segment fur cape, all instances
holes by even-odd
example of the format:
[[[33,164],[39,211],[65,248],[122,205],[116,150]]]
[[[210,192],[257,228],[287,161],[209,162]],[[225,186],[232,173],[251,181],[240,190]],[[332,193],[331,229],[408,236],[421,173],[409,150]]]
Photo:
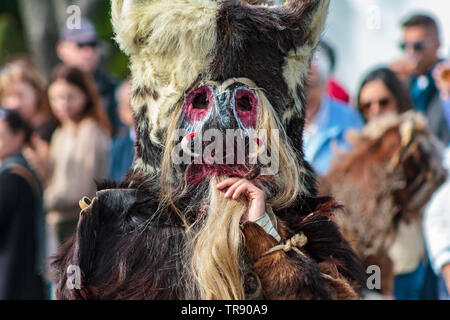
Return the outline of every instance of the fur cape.
[[[161,190],[161,164],[170,131],[171,116],[182,111],[192,93],[208,83],[222,84],[231,79],[251,79],[271,105],[286,141],[294,150],[293,160],[299,168],[300,193],[288,207],[274,209],[280,243],[255,223],[247,223],[242,226],[243,242],[243,285],[247,299],[358,299],[357,289],[365,279],[359,260],[333,221],[334,212],[340,208],[330,197],[317,197],[314,172],[303,157],[302,136],[305,114],[304,86],[310,58],[320,38],[330,0],[292,0],[281,6],[264,6],[237,0],[112,0],[112,19],[117,41],[124,52],[130,56],[132,79],[132,105],[135,116],[137,139],[137,157],[124,182],[103,184],[92,200],[85,198],[79,203],[82,209],[75,237],[63,245],[53,264],[56,273],[57,297],[61,299],[184,299],[186,289],[180,278],[182,271],[181,255],[186,241],[185,227],[170,207],[161,212],[161,199],[165,196]],[[200,202],[207,189],[209,175],[175,201],[178,208],[190,208]],[[68,288],[66,271],[69,265],[79,266],[81,271],[81,288],[73,290]],[[294,241],[301,233],[306,240],[299,246]],[[269,254],[264,254],[278,244],[282,247]],[[189,213],[195,219],[198,208]],[[226,114],[231,106],[226,105],[222,111]],[[212,122],[218,126],[225,121]]]
[[[352,141],[354,150],[336,159],[329,173],[322,180],[322,190],[324,194],[332,193],[339,202],[345,206],[344,214],[338,214],[336,220],[346,238],[367,266],[376,265],[381,268],[381,292],[387,295],[392,294],[394,272],[394,266],[389,255],[389,249],[395,240],[400,222],[410,223],[415,221],[420,223],[422,211],[433,193],[445,180],[446,173],[442,166],[441,154],[443,149],[440,143],[427,127],[426,120],[420,115],[411,111],[398,116],[390,114],[370,122],[360,133],[356,133],[349,137]]]
[[[153,218],[158,204],[154,199],[158,196],[144,189],[128,189],[110,185],[99,191],[94,199],[83,198],[80,218],[76,235],[62,246],[53,263],[57,285],[57,299],[93,300],[130,299],[184,299],[184,287],[179,278],[182,273],[180,255],[186,241],[183,227],[169,215]],[[359,299],[358,292],[365,280],[360,262],[332,219],[334,212],[341,208],[329,198],[310,198],[298,201],[296,205],[277,213],[278,229],[281,239],[279,243],[255,223],[247,223],[242,227],[245,240],[246,267],[243,285],[247,299],[271,299],[275,300],[290,299],[340,299]],[[267,256],[262,255],[280,243],[284,243],[297,234],[305,234],[307,241],[300,254],[295,251],[279,251]],[[67,268],[72,265],[78,266],[82,273],[81,289],[77,290],[67,286],[68,277]]]

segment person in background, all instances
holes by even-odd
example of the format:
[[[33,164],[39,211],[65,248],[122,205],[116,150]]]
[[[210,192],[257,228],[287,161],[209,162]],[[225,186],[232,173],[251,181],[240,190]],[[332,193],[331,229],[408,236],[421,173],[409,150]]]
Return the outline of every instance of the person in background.
[[[30,167],[21,152],[24,145],[28,143],[32,133],[32,129],[20,116],[16,111],[0,108],[0,300],[45,299],[46,295],[42,268],[45,264],[45,222],[42,207],[42,190],[40,182],[36,175]]]
[[[79,200],[86,196],[93,196],[96,191],[96,181],[108,178],[109,167],[110,127],[107,117],[101,105],[99,96],[89,75],[76,68],[60,65],[53,72],[48,89],[48,97],[51,108],[61,124],[55,132],[51,141],[50,150],[50,166],[48,172],[47,186],[44,194],[45,208],[47,212],[47,221],[55,230],[60,242],[73,235],[76,228],[80,211]]]
[[[413,103],[407,89],[393,71],[388,68],[378,68],[368,73],[362,81],[357,96],[357,107],[363,116],[364,120],[368,122],[386,113],[393,113],[400,114],[413,108]]]
[[[403,40],[401,44],[401,48],[405,53],[405,58],[401,61],[395,63],[390,67],[406,80],[414,103],[415,109],[424,114],[433,133],[440,139],[444,146],[450,142],[450,128],[447,123],[443,106],[433,75],[435,68],[443,60],[439,58],[440,36],[438,25],[435,19],[429,15],[419,14],[411,17],[402,23],[403,35]],[[421,296],[422,299],[437,299],[437,279],[428,263],[425,282]]]
[[[325,65],[326,63],[326,69],[328,74],[327,78],[326,87],[326,92],[328,96],[332,99],[342,103],[349,104],[350,102],[350,96],[348,92],[337,80],[334,75],[336,67],[336,55],[334,50],[328,43],[323,40],[322,39],[318,46],[317,52],[324,56],[322,60]]]
[[[135,135],[133,113],[130,102],[130,92],[131,88],[130,81],[126,80],[121,86],[118,91],[118,98],[119,104],[118,111],[120,119],[127,127],[124,127],[113,140],[111,151],[111,156],[110,179],[118,181],[122,179],[126,173],[131,167],[134,160],[135,152],[134,146],[136,139]]]
[[[426,245],[428,249],[431,264],[435,273],[438,277],[438,298],[441,300],[450,300],[450,212],[450,205],[449,201],[450,187],[450,178],[434,195],[425,211],[423,221],[423,225]],[[445,152],[445,163],[447,170],[450,170],[450,145]]]
[[[447,122],[447,126],[450,128],[450,61],[445,61],[438,64],[433,72],[433,76],[435,80],[436,85],[440,93],[441,100],[444,110],[445,117]]]
[[[64,64],[77,68],[93,76],[102,100],[102,104],[106,111],[113,130],[113,135],[115,135],[123,124],[121,123],[117,113],[117,102],[115,98],[115,93],[118,86],[118,81],[102,69],[100,65],[101,56],[99,48],[100,42],[96,29],[92,22],[85,18],[81,18],[81,28],[72,29],[65,27],[60,34],[60,39],[57,48],[57,54]]]
[[[16,110],[24,120],[28,122],[40,139],[46,142],[50,141],[52,135],[58,124],[47,104],[45,100],[45,86],[43,77],[37,68],[29,57],[23,56],[12,60],[6,63],[0,73],[0,104],[7,109]]]
[[[394,267],[393,271],[395,276],[394,281],[394,297],[398,300],[419,300],[426,276],[426,254],[421,227],[421,220],[415,218],[410,221],[399,221],[396,230],[396,235],[388,253]],[[387,68],[379,68],[370,72],[363,80],[357,96],[357,105],[365,120],[369,123],[374,120],[389,113],[397,114],[401,114],[409,110],[413,109],[413,103],[407,89],[402,81],[397,76],[395,72]]]
[[[351,129],[357,130],[361,129],[363,125],[363,121],[358,111],[351,107],[330,99],[325,93],[326,85],[327,73],[325,65],[322,61],[321,55],[316,54],[311,63],[306,94],[307,98],[306,113],[306,121],[304,139],[304,145],[305,157],[312,165],[319,175],[323,175],[328,172],[334,152],[343,151],[348,151],[350,146],[345,137],[346,133]]]
[[[405,58],[400,61],[394,62],[391,67],[401,79],[405,79],[408,85],[416,110],[425,115],[434,133],[446,146],[450,140],[450,130],[445,118],[442,103],[440,99],[438,90],[434,81],[433,72],[436,66],[440,61],[438,51],[440,47],[440,38],[438,26],[436,22],[432,17],[425,15],[414,15],[408,19],[402,24],[403,32],[403,41],[400,48],[405,52]]]
[[[29,57],[24,56],[13,59],[7,63],[0,73],[0,104],[8,109],[15,110],[20,114],[22,118],[30,124],[34,132],[28,145],[24,148],[23,153],[29,164],[39,176],[41,180],[44,179],[44,169],[48,164],[40,162],[48,157],[50,139],[58,124],[46,102],[44,80],[37,68]]]

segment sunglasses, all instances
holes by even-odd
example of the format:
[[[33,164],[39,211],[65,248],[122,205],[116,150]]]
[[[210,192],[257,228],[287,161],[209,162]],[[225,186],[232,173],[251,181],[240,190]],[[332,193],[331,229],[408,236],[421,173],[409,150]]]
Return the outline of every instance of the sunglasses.
[[[380,99],[377,101],[369,101],[362,103],[361,104],[361,108],[364,112],[369,110],[373,104],[378,103],[381,108],[385,108],[391,104],[392,100],[392,99],[387,97],[385,98]]]
[[[406,51],[409,47],[410,48],[415,52],[423,52],[426,48],[429,45],[433,43],[434,43],[434,41],[430,39],[431,40],[425,40],[411,43],[405,42],[400,43],[400,48],[402,51]]]
[[[82,48],[89,47],[95,48],[99,45],[97,41],[92,41],[94,42],[77,43],[78,48]]]

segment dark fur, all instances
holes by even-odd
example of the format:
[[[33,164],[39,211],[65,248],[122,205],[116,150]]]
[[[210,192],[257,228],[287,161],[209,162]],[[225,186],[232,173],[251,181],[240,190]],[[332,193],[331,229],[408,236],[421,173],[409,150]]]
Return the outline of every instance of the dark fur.
[[[93,200],[90,207],[81,214],[77,234],[63,246],[53,264],[57,277],[57,298],[62,299],[182,299],[184,295],[182,283],[179,278],[182,274],[181,255],[185,241],[183,230],[175,216],[155,215],[157,207],[156,197],[148,192],[131,189],[110,189],[113,185],[109,184],[104,186],[109,189],[99,192]],[[287,253],[277,253],[257,261],[261,254],[276,244],[275,240],[256,225],[250,223],[244,228],[245,242],[245,250],[249,255],[250,260],[255,261],[253,268],[261,281],[263,296],[269,299],[330,299],[334,292],[320,275],[323,263],[335,266],[339,275],[354,285],[362,281],[362,271],[354,254],[329,217],[335,205],[325,204],[315,208],[316,214],[308,217],[309,211],[300,212],[285,220],[280,219],[280,224],[284,226],[280,231],[284,241],[295,233],[302,232],[308,237],[308,243],[305,247],[305,252],[310,258],[303,257],[294,252]],[[66,270],[69,265],[78,265],[82,271],[82,290],[69,290],[66,286]],[[253,292],[259,290],[257,286],[251,290],[247,289]],[[251,232],[258,233],[255,239]]]
[[[294,1],[290,7],[277,10],[260,7],[254,7],[243,4],[240,0],[224,2],[218,16],[218,47],[216,57],[211,67],[211,78],[215,81],[222,81],[237,76],[252,79],[256,82],[257,86],[264,89],[267,97],[281,119],[284,112],[294,106],[294,100],[289,94],[287,85],[283,80],[282,72],[286,57],[290,51],[295,49],[308,41],[307,30],[316,7],[320,1]],[[303,158],[301,133],[304,126],[304,109],[301,114],[295,114],[285,125],[287,133],[297,153],[299,160]],[[305,99],[303,91],[299,86],[298,92],[303,107],[305,105]],[[279,28],[280,25],[286,27],[281,32]]]
[[[366,266],[377,265],[382,269],[382,294],[392,294],[394,274],[393,269],[393,264],[388,255],[388,250],[395,237],[399,221],[420,220],[423,209],[433,193],[445,180],[445,174],[431,137],[427,131],[420,129],[415,129],[412,135],[411,142],[406,146],[402,146],[399,124],[388,127],[378,139],[371,139],[362,137],[355,145],[353,151],[343,156],[335,163],[327,176],[323,178],[321,186],[324,194],[333,194],[345,207],[343,214],[338,216],[338,223],[347,238]],[[400,152],[401,156],[396,167],[392,167],[392,161]],[[427,189],[423,189],[427,185]]]
[[[138,168],[130,172],[122,185],[104,184],[89,208],[82,212],[76,235],[62,247],[53,264],[57,278],[57,297],[61,299],[184,299],[182,255],[186,241],[181,222],[171,208],[160,208],[161,193],[159,175],[152,175]],[[293,205],[276,213],[282,242],[303,231],[309,240],[304,249],[305,257],[295,252],[279,252],[260,259],[264,252],[278,243],[256,225],[250,223],[244,226],[244,260],[248,267],[244,279],[244,288],[248,298],[263,297],[269,299],[340,299],[357,297],[350,285],[357,287],[364,279],[359,261],[331,219],[338,206],[329,198],[316,198],[315,174],[309,164],[303,160],[302,137],[305,110],[301,110],[283,123],[291,143],[295,149],[299,163],[308,173],[301,179],[307,191]],[[222,81],[235,77],[245,77],[256,81],[257,86],[262,88],[280,118],[285,111],[294,107],[294,102],[283,79],[282,70],[288,52],[304,44],[312,47],[309,31],[311,20],[320,1],[314,0],[296,1],[279,9],[251,7],[240,1],[223,1],[218,17],[218,42],[217,55],[211,67],[210,80]],[[205,176],[198,185],[190,185],[179,176],[173,201],[190,224],[197,219],[208,189],[210,176]],[[135,116],[137,137],[137,157],[155,169],[160,167],[162,149],[150,140],[147,108],[145,104]],[[68,265],[78,265],[82,271],[81,290],[69,290],[66,285]],[[142,99],[148,95],[157,100],[158,94],[143,86],[132,94]],[[302,86],[298,86],[297,91],[303,107],[305,100]],[[322,272],[332,276],[336,281],[324,280]],[[165,138],[161,132],[161,142]]]
[[[138,158],[142,159],[145,164],[158,164],[158,168],[162,157],[162,151],[161,147],[152,142],[150,138],[150,128],[148,122],[148,109],[147,105],[143,105],[138,113],[134,115],[134,122],[136,125],[136,154]]]

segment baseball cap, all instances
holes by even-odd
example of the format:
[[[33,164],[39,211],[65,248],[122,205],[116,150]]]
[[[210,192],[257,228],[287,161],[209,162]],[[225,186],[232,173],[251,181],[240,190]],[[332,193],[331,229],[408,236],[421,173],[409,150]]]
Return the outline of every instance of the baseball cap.
[[[77,43],[78,45],[93,44],[97,44],[98,40],[98,36],[95,27],[91,21],[83,17],[80,22],[80,28],[70,28],[66,25],[62,30],[60,34],[60,41],[65,41]]]

